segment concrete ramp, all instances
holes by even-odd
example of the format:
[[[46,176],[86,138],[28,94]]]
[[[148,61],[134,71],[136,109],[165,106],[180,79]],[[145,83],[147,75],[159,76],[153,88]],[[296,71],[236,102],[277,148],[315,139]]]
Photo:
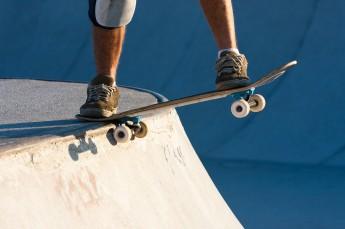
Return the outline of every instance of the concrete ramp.
[[[79,129],[75,128],[62,136],[52,136],[53,130],[49,132],[50,137],[42,136],[40,141],[35,140],[32,144],[24,144],[31,137],[27,136],[20,145],[13,144],[9,147],[4,147],[6,134],[0,131],[3,144],[0,149],[0,228],[7,228],[243,228],[219,193],[202,165],[186,135],[175,110],[167,110],[145,120],[151,130],[145,139],[137,139],[127,144],[117,144],[112,137],[113,124],[104,125],[89,129],[86,123],[79,123]]]

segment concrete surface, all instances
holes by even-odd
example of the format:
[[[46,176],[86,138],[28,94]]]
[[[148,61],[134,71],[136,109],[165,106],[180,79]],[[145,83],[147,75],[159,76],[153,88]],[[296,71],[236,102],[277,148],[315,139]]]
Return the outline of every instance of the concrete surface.
[[[118,145],[106,134],[108,129],[104,129],[103,133],[97,134],[91,132],[86,134],[85,138],[77,138],[71,141],[42,143],[14,154],[9,153],[1,158],[0,185],[1,212],[0,220],[1,228],[160,228],[242,228],[216,189],[196,155],[174,111],[170,111],[157,117],[146,120],[152,130],[146,139],[140,139],[128,144]],[[78,160],[74,159],[73,154],[78,154]]]
[[[79,113],[79,107],[86,101],[86,94],[87,84],[83,83],[56,82],[52,81],[30,80],[6,79],[0,79],[0,124],[19,123],[23,122],[54,121],[65,119],[74,119],[74,116]],[[121,94],[119,104],[119,112],[131,109],[137,107],[157,103],[157,98],[153,95],[146,92],[128,88],[120,87],[119,89]]]
[[[12,144],[8,147],[0,147],[0,228],[7,228],[243,228],[214,185],[196,154],[186,135],[175,110],[168,109],[144,120],[149,128],[149,134],[143,139],[137,139],[127,144],[117,144],[112,137],[113,125],[99,125],[95,128],[86,123],[69,120],[79,128],[66,128],[63,135],[57,130],[51,127],[45,126],[54,137],[45,136],[43,131],[26,126],[33,131],[29,134],[17,132],[17,136],[8,134],[11,124],[0,124],[2,137],[6,140],[25,137],[27,141],[20,144]],[[75,95],[80,98],[77,93],[85,90],[85,85],[80,84],[19,80],[3,80],[1,85],[10,90],[15,83],[22,94],[31,96],[26,98],[16,96],[13,104],[21,105],[25,99],[30,99],[32,104],[40,103],[39,107],[49,107],[49,103],[67,101],[74,108],[78,99],[68,100]],[[63,117],[73,117],[63,106],[55,106],[54,112],[49,110],[41,112],[47,116],[42,117],[39,113],[26,116],[24,121],[30,124],[30,116],[36,125],[42,127],[48,118],[54,121],[49,112],[58,113]],[[122,89],[128,99],[150,103],[154,102],[152,94]],[[37,135],[41,139],[32,144],[25,144]],[[14,111],[10,105],[1,104],[2,109]],[[34,96],[37,92],[42,93],[42,88],[47,92],[47,96]],[[121,109],[127,109],[126,103],[121,102]],[[21,111],[35,109],[23,107]],[[17,122],[17,127],[26,125]],[[53,89],[61,94],[56,94]],[[35,87],[36,92],[32,92]]]

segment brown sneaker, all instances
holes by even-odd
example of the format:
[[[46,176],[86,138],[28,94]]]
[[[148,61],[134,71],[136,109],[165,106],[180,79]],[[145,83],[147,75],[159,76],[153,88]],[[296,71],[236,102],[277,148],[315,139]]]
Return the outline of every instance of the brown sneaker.
[[[88,86],[87,91],[87,99],[85,103],[80,107],[80,115],[84,116],[101,118],[104,117],[108,117],[116,113],[118,106],[119,95],[119,91],[117,87],[113,86],[114,81],[111,77],[107,76],[96,76],[91,82]]]
[[[246,57],[242,54],[238,54],[234,52],[230,51],[225,51],[220,54],[220,58],[217,60],[216,65],[217,78],[216,79],[216,86],[217,90],[229,89],[234,88],[242,87],[250,84],[250,80],[247,74],[247,70],[248,64]]]

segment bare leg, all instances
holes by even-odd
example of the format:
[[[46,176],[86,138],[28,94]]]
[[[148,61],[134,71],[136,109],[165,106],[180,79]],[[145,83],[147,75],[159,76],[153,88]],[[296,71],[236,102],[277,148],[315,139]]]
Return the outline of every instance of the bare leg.
[[[125,27],[121,27],[107,30],[99,27],[93,26],[93,33],[94,51],[97,75],[90,83],[87,90],[87,100],[80,108],[80,113],[82,116],[93,117],[108,117],[117,111],[119,97],[119,90],[114,86],[114,82],[116,82],[116,72],[121,53],[125,35]]]
[[[217,75],[216,80],[216,88],[220,90],[245,86],[249,84],[250,80],[247,74],[248,63],[246,57],[242,54],[239,53],[237,45],[233,9],[231,0],[200,0],[200,2],[212,31],[219,49],[217,62],[216,63],[216,71]]]
[[[219,49],[237,48],[235,28],[234,21],[233,9],[231,0],[200,0],[201,5],[207,18],[209,24],[215,37],[217,44]]]
[[[125,26],[109,30],[94,26],[93,27],[93,32],[94,50],[96,66],[96,70],[98,75],[109,75],[113,77],[114,81],[116,80],[115,75],[116,77],[116,72],[120,57],[125,35]]]

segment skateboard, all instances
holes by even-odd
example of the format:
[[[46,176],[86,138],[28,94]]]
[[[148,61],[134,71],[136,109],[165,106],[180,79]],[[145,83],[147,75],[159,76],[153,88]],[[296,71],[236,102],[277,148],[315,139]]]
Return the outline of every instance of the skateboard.
[[[81,116],[82,115],[76,115],[77,119],[84,121],[114,123],[116,127],[113,133],[115,140],[119,143],[124,143],[134,139],[135,137],[140,138],[144,138],[148,132],[148,127],[142,120],[143,116],[151,115],[162,109],[175,108],[189,105],[212,100],[224,98],[228,96],[233,97],[234,101],[231,105],[230,112],[237,118],[243,118],[249,115],[250,112],[260,112],[265,108],[266,104],[265,98],[259,94],[255,94],[256,88],[269,84],[281,76],[290,68],[296,65],[298,61],[292,61],[275,69],[258,80],[246,86],[238,88],[206,92],[159,103],[145,106],[121,112],[105,118],[97,118]]]

